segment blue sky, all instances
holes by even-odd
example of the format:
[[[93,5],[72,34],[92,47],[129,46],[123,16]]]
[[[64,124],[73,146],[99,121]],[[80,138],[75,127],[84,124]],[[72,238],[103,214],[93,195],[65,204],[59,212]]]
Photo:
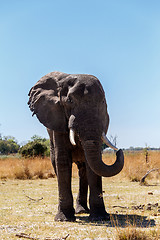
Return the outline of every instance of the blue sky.
[[[0,119],[0,132],[3,136],[12,135],[21,143],[28,140],[35,134],[45,137],[47,137],[46,129],[39,122],[35,116],[33,118],[27,104],[28,98],[28,91],[41,77],[49,72],[57,70],[68,73],[82,73],[93,74],[99,78],[105,90],[110,118],[110,124],[108,133],[108,137],[117,135],[118,147],[140,146],[144,148],[146,144],[151,147],[160,147],[160,34],[160,1],[138,0],[109,0],[83,0],[79,1],[71,0],[28,0],[24,1],[0,0]]]

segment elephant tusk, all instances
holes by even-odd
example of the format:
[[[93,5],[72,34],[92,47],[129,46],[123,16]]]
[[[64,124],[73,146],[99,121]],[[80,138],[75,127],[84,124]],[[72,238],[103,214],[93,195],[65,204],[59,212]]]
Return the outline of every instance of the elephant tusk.
[[[105,144],[109,147],[117,151],[119,149],[115,147],[109,140],[106,136],[104,132],[102,134],[102,139]]]
[[[76,145],[75,138],[75,133],[73,129],[71,127],[70,131],[69,136],[71,144],[75,146]]]

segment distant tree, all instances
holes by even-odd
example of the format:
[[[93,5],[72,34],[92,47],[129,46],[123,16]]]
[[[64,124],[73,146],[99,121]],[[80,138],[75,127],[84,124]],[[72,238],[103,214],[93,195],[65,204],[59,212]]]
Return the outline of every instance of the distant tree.
[[[46,138],[42,138],[39,136],[35,135],[30,139],[33,141],[30,141],[26,144],[20,148],[19,153],[24,157],[31,157],[42,156],[40,157],[48,156],[50,155],[49,146],[49,140],[45,139]]]
[[[46,142],[47,139],[46,138],[42,138],[42,137],[37,135],[33,135],[31,138],[32,142],[33,141]]]
[[[145,145],[144,151],[145,159],[146,163],[148,163],[149,159],[148,160],[149,156],[149,147],[146,143]]]
[[[1,139],[0,142],[0,154],[7,155],[9,152],[9,146],[7,142]]]
[[[5,155],[10,154],[17,153],[20,147],[17,142],[15,138],[11,136],[5,136],[2,138],[1,136],[0,141],[0,154],[4,154]]]
[[[45,152],[47,149],[47,147],[43,144],[39,142],[33,141],[34,142],[30,142],[20,148],[19,153],[24,157],[34,157],[39,156],[44,157],[45,153]]]
[[[114,138],[111,134],[110,136],[110,140],[111,142],[115,147],[117,144],[117,135],[114,136]],[[102,148],[101,146],[102,151],[107,148],[110,148],[104,143],[102,143]]]
[[[116,135],[114,136],[110,135],[110,139],[111,143],[115,146],[117,146],[117,140],[118,136]]]
[[[50,143],[49,139],[43,138],[42,137],[37,135],[33,135],[31,138],[32,142],[38,142],[45,146],[46,146],[47,150],[46,148],[44,155],[46,156],[50,156]]]

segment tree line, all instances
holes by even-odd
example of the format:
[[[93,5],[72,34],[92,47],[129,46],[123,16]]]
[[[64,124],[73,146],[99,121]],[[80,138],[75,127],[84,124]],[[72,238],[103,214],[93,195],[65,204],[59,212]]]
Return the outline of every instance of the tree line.
[[[35,135],[24,145],[20,147],[20,146],[15,138],[11,136],[6,136],[2,137],[0,134],[0,154],[2,155],[6,155],[19,153],[21,156],[26,157],[34,157],[39,156],[43,157],[45,156],[49,156],[50,154],[49,140],[45,138]]]
[[[15,138],[11,136],[6,136],[2,137],[0,134],[0,155],[6,155],[19,153],[22,157],[31,157],[42,156],[40,157],[48,156],[46,157],[50,156],[50,144],[49,139],[43,138],[37,135],[35,135],[24,145],[20,147],[20,146]],[[102,152],[107,146],[104,142],[102,145]]]
[[[39,156],[43,157],[46,156],[50,156],[50,146],[49,139],[43,138],[37,135],[34,135],[25,145],[21,146],[20,146],[15,138],[11,136],[2,136],[0,133],[0,155],[6,155],[19,153],[22,157],[34,157]],[[151,148],[147,146],[147,147],[144,148],[138,147],[137,148],[131,147],[128,149],[122,149],[129,152],[131,151],[135,152],[136,151],[146,151],[148,152],[150,150],[160,150],[160,148]],[[110,139],[112,143],[116,146],[117,140],[117,136],[113,138],[111,135]],[[104,142],[102,145],[102,151],[106,149],[108,147],[107,146]]]

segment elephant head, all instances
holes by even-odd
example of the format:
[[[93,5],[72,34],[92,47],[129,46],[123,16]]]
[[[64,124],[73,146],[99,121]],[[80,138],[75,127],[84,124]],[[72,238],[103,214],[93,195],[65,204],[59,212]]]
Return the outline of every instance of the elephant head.
[[[114,147],[106,137],[106,135],[109,123],[109,116],[107,112],[107,106],[104,91],[99,81],[95,76],[83,74],[67,74],[59,72],[52,72],[41,78],[31,89],[29,93],[29,101],[28,103],[30,108],[44,126],[54,131],[68,133],[72,145],[76,145],[78,141],[80,141],[84,151],[86,160],[91,169],[98,175],[108,177],[118,174],[123,169],[124,161],[123,152]],[[102,140],[104,140],[108,146],[118,150],[116,154],[117,156],[115,163],[109,166],[103,163],[101,155],[101,148]]]

